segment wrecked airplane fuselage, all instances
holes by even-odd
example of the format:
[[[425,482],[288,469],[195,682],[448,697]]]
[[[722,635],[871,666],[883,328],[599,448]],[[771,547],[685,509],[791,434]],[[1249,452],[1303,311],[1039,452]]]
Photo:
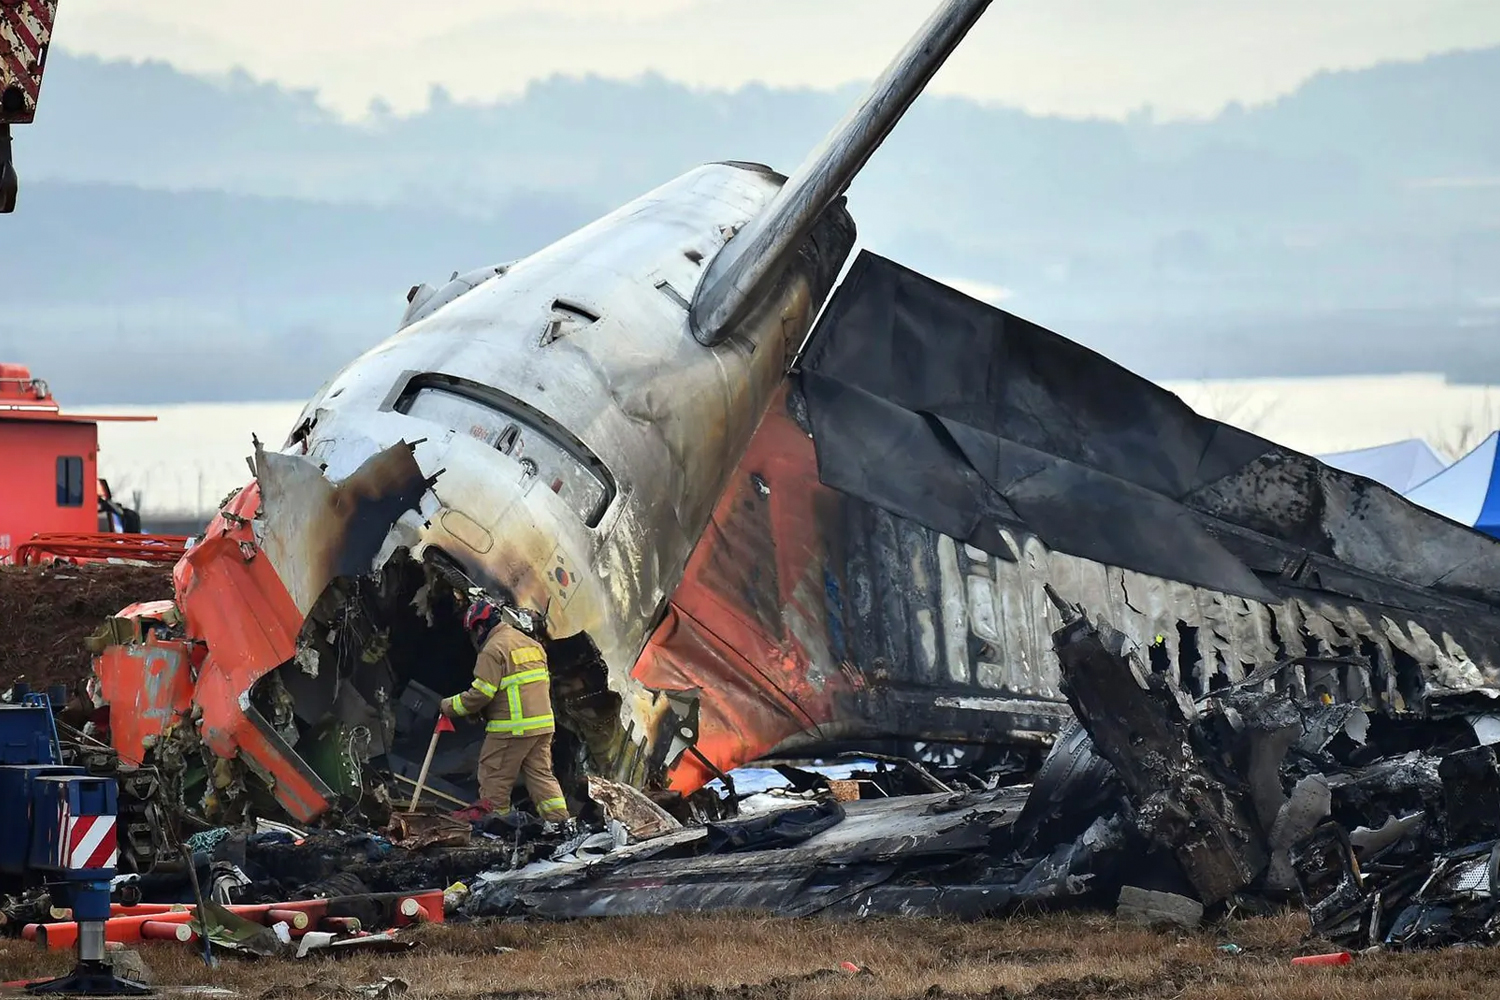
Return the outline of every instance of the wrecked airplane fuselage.
[[[639,783],[667,784],[670,766],[694,739],[693,693],[652,692],[629,674],[733,467],[852,245],[854,225],[840,205],[825,215],[763,308],[720,348],[703,348],[689,330],[687,306],[706,262],[775,195],[784,179],[758,166],[722,163],[697,169],[532,257],[436,292],[415,290],[400,332],[335,376],[310,403],[280,453],[256,452],[254,485],[232,500],[179,570],[178,598],[188,634],[207,645],[210,678],[223,648],[254,664],[236,673],[228,713],[256,718],[255,733],[230,737],[206,704],[203,729],[219,755],[245,754],[269,772],[281,806],[304,820],[325,810],[334,792],[297,768],[296,733],[333,717],[369,733],[377,756],[394,741],[396,696],[413,679],[443,695],[466,686],[474,652],[457,626],[454,580],[548,613],[552,635],[578,639],[551,658],[559,684],[583,687],[562,697],[564,717],[589,712],[597,726],[585,735],[594,768]],[[234,703],[283,663],[265,694],[287,706],[276,723],[270,707]],[[243,600],[244,583],[225,584],[225,576],[254,577],[261,602]],[[254,631],[260,648],[249,654],[240,632]]]
[[[727,163],[698,169],[527,260],[506,267],[439,308],[417,294],[407,323],[395,337],[339,373],[308,406],[285,450],[335,481],[383,448],[414,441],[414,458],[435,486],[395,523],[380,562],[398,553],[422,563],[446,563],[491,592],[547,612],[554,637],[581,637],[572,668],[592,671],[567,703],[615,700],[600,730],[586,734],[598,768],[624,781],[665,783],[669,760],[695,738],[690,704],[632,682],[630,671],[758,420],[849,250],[854,226],[841,207],[828,214],[792,264],[773,301],[721,348],[705,349],[691,336],[685,304],[694,295],[704,264],[775,195],[783,179],[761,168]],[[463,687],[468,663],[433,687],[444,693]],[[566,685],[570,657],[553,652],[554,671]],[[298,606],[310,610],[321,589],[304,588]]]
[[[791,179],[742,162],[702,166],[531,257],[412,290],[400,331],[337,374],[309,404],[280,451],[256,450],[254,482],[232,497],[177,569],[174,606],[131,608],[112,623],[95,668],[115,747],[129,760],[176,753],[205,817],[274,803],[304,821],[363,794],[370,761],[400,775],[426,745],[437,698],[467,686],[474,654],[458,622],[469,585],[549,613],[560,771],[598,773],[636,786],[687,793],[734,766],[771,753],[883,750],[978,772],[1029,770],[1069,716],[1050,635],[1059,623],[1042,587],[1107,615],[1176,691],[1191,701],[1285,660],[1278,684],[1392,717],[1478,714],[1500,696],[1500,544],[1408,504],[1388,490],[1194,413],[1178,399],[1081,346],[873,255],[862,255],[807,336],[855,240],[839,192],[985,3],[950,0],[898,61],[873,91],[902,97],[864,103]],[[714,275],[727,247],[789,245],[772,267]],[[440,741],[436,776],[473,775],[472,738]],[[733,327],[701,329],[700,300]]]
[[[407,694],[461,689],[474,655],[458,628],[452,572],[553,610],[555,695],[567,765],[647,787],[689,792],[720,772],[767,754],[879,749],[973,771],[1028,770],[1071,714],[1060,688],[1049,585],[1066,601],[1101,609],[1185,704],[1255,678],[1269,664],[1291,695],[1360,707],[1384,720],[1482,715],[1498,696],[1500,545],[1412,506],[1387,490],[1193,413],[1181,401],[1078,345],[868,254],[853,267],[792,373],[775,387],[734,468],[715,468],[724,484],[695,541],[665,530],[657,550],[649,516],[681,518],[639,498],[675,480],[612,478],[619,512],[592,526],[513,456],[458,429],[398,412],[413,365],[372,356],[393,385],[357,387],[363,361],[339,376],[311,407],[283,453],[257,454],[258,483],[235,497],[177,571],[184,632],[246,664],[227,685],[205,668],[185,692],[202,707],[201,731],[216,753],[246,753],[293,814],[317,813],[353,764],[331,765],[363,731],[366,760],[426,742]],[[218,690],[246,741],[228,743],[204,692]],[[610,586],[648,561],[655,587]],[[456,750],[435,771],[459,776],[472,763]],[[462,490],[445,485],[460,464],[471,466]],[[361,423],[362,407],[378,397],[390,406]],[[618,458],[601,435],[589,450]],[[136,646],[108,650],[103,667]]]

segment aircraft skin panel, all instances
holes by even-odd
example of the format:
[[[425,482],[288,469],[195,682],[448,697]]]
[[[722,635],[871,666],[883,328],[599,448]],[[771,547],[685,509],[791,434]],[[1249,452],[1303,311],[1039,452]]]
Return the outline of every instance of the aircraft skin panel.
[[[1139,648],[1141,661],[1185,701],[1254,679],[1257,664],[1290,663],[1280,681],[1304,697],[1323,697],[1370,713],[1436,716],[1483,710],[1500,694],[1500,545],[1418,509],[1384,488],[1195,414],[1175,397],[1074,343],[867,253],[841,285],[793,374],[757,430],[633,676],[651,691],[696,701],[696,749],[671,764],[668,783],[683,792],[758,756],[869,748],[952,765],[1046,742],[1068,716],[1051,634],[1062,623],[1044,588],[1108,617]]]
[[[809,432],[795,378],[772,403],[672,598],[670,615],[653,634],[631,676],[645,689],[697,700],[696,753],[683,753],[669,769],[668,786],[687,793],[724,771],[772,752],[850,749],[896,750],[941,764],[980,758],[1011,746],[1023,753],[1042,749],[1069,713],[1056,685],[1055,662],[1032,655],[1039,670],[1006,673],[987,662],[1013,652],[984,645],[965,623],[970,619],[968,593],[989,569],[966,564],[968,575],[942,571],[941,563],[962,559],[950,538],[820,483],[816,444]]]
[[[984,534],[977,544],[992,544],[995,523],[1024,523],[1058,549],[1263,601],[1270,577],[1294,573],[1303,557],[1318,561],[1320,574],[1345,576],[1338,586],[1424,603],[1414,592],[1432,591],[1491,609],[1500,604],[1500,545],[1407,502],[1395,492],[1191,411],[1178,397],[1075,342],[875,255],[866,252],[856,261],[803,351],[802,369],[824,480],[862,495],[879,495],[929,520],[938,516]],[[901,467],[884,460],[889,442],[870,438],[895,422],[911,428]],[[910,468],[921,469],[929,497],[910,490]],[[820,447],[837,434],[841,447]]]
[[[1403,608],[1372,605],[1313,591],[1290,590],[1267,604],[1052,550],[1033,533],[1001,528],[1002,554],[992,554],[819,482],[815,442],[795,415],[801,409],[796,377],[768,413],[691,560],[667,618],[653,634],[632,674],[649,691],[697,702],[696,749],[669,766],[666,784],[684,794],[743,763],[768,755],[829,753],[860,748],[901,753],[935,764],[993,761],[999,747],[1023,753],[1046,744],[1069,717],[1050,634],[1060,621],[1043,588],[1050,584],[1065,600],[1103,609],[1166,682],[1188,700],[1246,681],[1255,665],[1298,659],[1283,675],[1300,697],[1328,695],[1372,713],[1442,712],[1445,698],[1487,697],[1497,686],[1487,659],[1478,663],[1430,617],[1425,626]],[[623,777],[649,783],[648,767]]]

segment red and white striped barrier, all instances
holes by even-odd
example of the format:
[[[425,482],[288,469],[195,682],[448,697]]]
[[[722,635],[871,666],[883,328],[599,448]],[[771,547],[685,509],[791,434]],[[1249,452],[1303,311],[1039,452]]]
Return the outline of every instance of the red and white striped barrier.
[[[62,867],[75,870],[113,869],[117,866],[118,858],[116,817],[112,815],[104,816],[69,816],[65,816],[66,837]]]

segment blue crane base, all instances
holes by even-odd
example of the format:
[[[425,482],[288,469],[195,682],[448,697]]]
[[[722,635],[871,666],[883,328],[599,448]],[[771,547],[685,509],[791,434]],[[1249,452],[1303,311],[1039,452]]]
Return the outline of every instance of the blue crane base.
[[[115,824],[118,791],[113,779],[81,775],[81,768],[64,767],[51,708],[45,699],[28,694],[21,705],[0,705],[0,799],[9,811],[19,807],[21,820],[0,826],[0,874],[11,876],[43,875],[67,897],[78,925],[78,963],[68,976],[26,985],[31,994],[99,996],[143,995],[152,992],[143,984],[118,978],[106,960],[105,923],[110,915],[110,881],[117,858]]]
[[[27,984],[26,991],[33,994],[92,996],[146,995],[151,993],[150,988],[137,982],[116,977],[108,964],[101,962],[88,962],[80,961],[70,974],[55,979]]]
[[[147,994],[152,991],[143,984],[115,976],[112,966],[105,961],[105,922],[109,914],[109,882],[100,878],[61,883],[79,923],[78,963],[69,975],[54,979],[27,984],[26,990],[33,994],[92,996],[131,996]]]

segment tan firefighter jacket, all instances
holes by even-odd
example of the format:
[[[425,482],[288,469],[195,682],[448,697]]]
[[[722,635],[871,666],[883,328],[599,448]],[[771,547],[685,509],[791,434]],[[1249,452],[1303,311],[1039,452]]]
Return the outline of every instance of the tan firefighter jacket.
[[[550,696],[550,679],[545,653],[539,643],[511,625],[502,623],[491,630],[478,654],[472,685],[460,694],[442,700],[442,711],[454,717],[479,716],[484,720],[487,732],[516,737],[554,733],[554,719]]]

